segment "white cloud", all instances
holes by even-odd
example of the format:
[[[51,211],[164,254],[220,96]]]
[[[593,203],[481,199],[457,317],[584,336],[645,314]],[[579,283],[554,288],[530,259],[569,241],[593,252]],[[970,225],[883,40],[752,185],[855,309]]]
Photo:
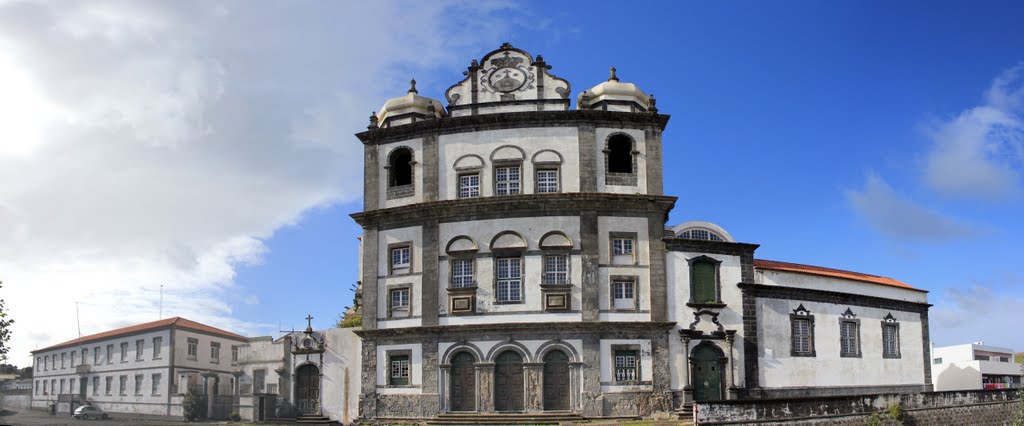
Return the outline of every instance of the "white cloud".
[[[1020,296],[1019,287],[1022,282],[1018,281],[1015,286],[1002,286],[999,291],[980,285],[962,288],[950,288],[936,298],[930,316],[932,341],[938,346],[943,346],[981,341],[994,346],[1010,347],[1019,351],[1024,349],[1024,334],[1008,332],[1006,327],[1019,323],[1019,310],[1024,304],[1024,299]]]
[[[1,295],[15,320],[10,361],[24,365],[28,350],[77,336],[74,301],[80,301],[83,334],[157,318],[160,284],[164,285],[163,316],[180,315],[243,333],[255,332],[265,325],[241,322],[231,316],[237,266],[258,263],[267,250],[263,242],[279,227],[295,222],[308,208],[358,199],[361,191],[361,145],[351,134],[365,128],[369,112],[389,97],[400,95],[413,71],[441,64],[462,64],[467,55],[494,46],[502,25],[491,25],[492,6],[429,2],[346,2],[313,4],[185,1],[167,2],[0,2],[0,114],[0,136],[0,280],[5,281]]]
[[[940,213],[921,206],[894,191],[892,187],[876,174],[870,173],[862,190],[847,190],[846,196],[856,212],[862,216],[872,227],[884,235],[895,239],[915,241],[943,241],[968,236],[976,232],[971,226],[947,217]]]
[[[932,146],[926,157],[924,180],[933,189],[943,194],[965,199],[998,200],[1018,195],[1020,191],[1021,169],[1024,164],[1024,122],[1021,115],[1021,108],[1024,103],[1024,65],[1019,65],[1008,70],[996,78],[986,93],[984,104],[965,110],[955,117],[935,124],[928,129],[928,134],[932,141]]]

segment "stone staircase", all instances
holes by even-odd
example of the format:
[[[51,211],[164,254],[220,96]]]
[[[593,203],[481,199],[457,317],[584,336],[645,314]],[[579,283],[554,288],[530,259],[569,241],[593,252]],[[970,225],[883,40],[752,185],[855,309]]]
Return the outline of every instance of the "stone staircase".
[[[425,422],[429,425],[504,425],[520,424],[543,425],[557,425],[563,423],[582,423],[588,421],[583,417],[572,412],[556,413],[510,413],[506,414],[484,413],[452,413],[442,414]]]
[[[340,424],[335,422],[324,416],[308,415],[301,415],[295,418],[295,424],[306,425],[326,425],[335,426]]]
[[[692,423],[694,418],[694,407],[692,403],[687,403],[689,404],[685,404],[675,411],[678,419],[681,420]]]

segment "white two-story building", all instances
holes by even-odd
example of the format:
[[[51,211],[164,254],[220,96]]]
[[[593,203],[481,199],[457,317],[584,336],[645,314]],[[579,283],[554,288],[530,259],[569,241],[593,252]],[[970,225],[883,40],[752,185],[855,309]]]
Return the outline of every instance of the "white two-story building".
[[[1017,388],[1022,386],[1022,365],[1014,361],[1014,353],[1012,349],[987,345],[982,342],[934,348],[932,355],[932,372],[936,391],[959,390]]]

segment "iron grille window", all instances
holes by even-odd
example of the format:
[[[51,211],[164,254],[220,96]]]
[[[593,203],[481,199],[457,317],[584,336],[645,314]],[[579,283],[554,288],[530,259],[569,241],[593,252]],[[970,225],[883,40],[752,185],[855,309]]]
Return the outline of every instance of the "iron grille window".
[[[521,279],[521,258],[517,257],[512,257],[508,258],[497,258],[497,267],[498,271],[497,276],[497,301],[500,303],[515,303],[520,302],[522,298]]]
[[[397,386],[404,386],[409,384],[409,355],[395,355],[391,357],[390,370],[390,384]]]
[[[536,177],[537,193],[557,193],[559,189],[558,186],[558,170],[550,169],[542,169],[536,171]]]
[[[479,174],[467,174],[459,176],[459,198],[472,198],[480,196],[480,183]]]
[[[520,193],[520,183],[521,179],[519,166],[513,167],[499,167],[495,169],[495,191],[496,195],[514,195]]]
[[[615,376],[615,381],[620,382],[632,382],[640,379],[637,351],[616,351],[614,356]]]
[[[613,281],[612,286],[612,290],[613,308],[618,309],[634,309],[636,305],[635,300],[635,281],[628,281],[622,280],[620,281]]]
[[[473,259],[454,259],[452,262],[452,288],[460,288],[471,287],[474,285],[473,280]]]
[[[569,284],[568,273],[568,255],[548,255],[544,257],[544,276],[543,282],[546,284]]]
[[[792,350],[794,354],[803,355],[812,355],[812,349],[810,325],[811,323],[809,319],[792,319],[791,323],[792,329]]]

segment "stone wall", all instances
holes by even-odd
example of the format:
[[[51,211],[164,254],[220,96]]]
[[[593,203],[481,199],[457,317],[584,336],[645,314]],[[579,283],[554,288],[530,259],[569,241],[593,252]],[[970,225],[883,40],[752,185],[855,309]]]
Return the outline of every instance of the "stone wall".
[[[746,424],[769,425],[854,425],[861,426],[874,413],[882,413],[890,406],[898,404],[904,413],[903,425],[940,425],[967,424],[980,426],[991,425],[1008,425],[1019,403],[1016,399],[1016,390],[991,390],[935,392],[908,394],[881,394],[834,397],[726,401],[699,403],[695,404],[695,415],[698,425],[727,425]],[[882,425],[899,423],[885,421],[882,415]]]
[[[30,393],[23,393],[19,394],[13,393],[0,393],[0,409],[13,410],[24,410],[29,409],[31,405],[32,397]]]

